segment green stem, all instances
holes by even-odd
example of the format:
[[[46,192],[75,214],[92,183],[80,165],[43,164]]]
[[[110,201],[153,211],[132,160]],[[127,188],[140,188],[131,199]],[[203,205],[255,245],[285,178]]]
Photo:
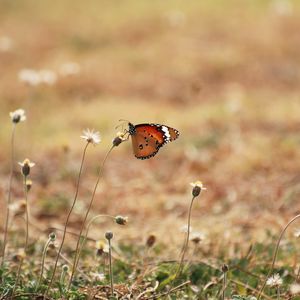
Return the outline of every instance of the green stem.
[[[69,290],[72,283],[73,278],[78,264],[79,262],[79,254],[78,250],[79,250],[80,241],[85,225],[87,219],[90,211],[93,204],[98,185],[102,176],[105,163],[109,155],[115,146],[113,144],[109,150],[106,155],[99,169],[98,174],[97,180],[95,185],[94,188],[90,202],[83,221],[82,225],[80,230],[79,237],[77,240],[77,243],[75,252],[75,256],[72,268],[72,270],[68,285],[68,290]]]
[[[10,171],[8,187],[7,205],[6,210],[6,216],[4,234],[3,245],[1,263],[1,268],[3,268],[4,264],[6,248],[7,243],[8,229],[9,222],[10,208],[9,206],[11,202],[11,193],[13,174],[13,169],[15,152],[14,148],[15,134],[16,123],[13,123],[11,139],[11,152]]]
[[[64,228],[64,230],[61,245],[60,243],[60,247],[56,256],[56,259],[52,275],[47,289],[44,295],[45,296],[47,295],[52,286],[57,267],[58,262],[62,249],[65,239],[67,228],[71,214],[75,206],[79,190],[79,185],[81,177],[82,171],[86,153],[89,143],[90,142],[87,142],[83,151],[80,168],[79,172],[76,186],[76,190],[73,202],[71,207],[68,213]]]

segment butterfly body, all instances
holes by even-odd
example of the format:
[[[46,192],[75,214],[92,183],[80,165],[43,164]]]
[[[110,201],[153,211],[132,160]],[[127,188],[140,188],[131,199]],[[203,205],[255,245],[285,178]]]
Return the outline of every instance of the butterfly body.
[[[134,125],[129,122],[128,124],[129,128],[128,130],[130,137],[131,135],[133,149],[135,157],[139,159],[147,159],[152,157],[156,155],[160,148],[164,145],[178,138],[179,132],[175,129],[168,126],[159,124],[149,123]]]

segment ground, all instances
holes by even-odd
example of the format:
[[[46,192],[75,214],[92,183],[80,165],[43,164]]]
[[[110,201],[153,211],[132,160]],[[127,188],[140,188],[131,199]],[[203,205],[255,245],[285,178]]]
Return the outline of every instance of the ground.
[[[103,239],[107,229],[114,232],[115,257],[132,265],[127,275],[135,271],[132,264],[140,264],[143,257],[155,265],[154,279],[163,282],[164,270],[159,268],[159,262],[178,260],[185,235],[183,228],[187,223],[188,209],[191,199],[191,182],[201,180],[206,188],[195,201],[191,217],[192,233],[200,232],[204,236],[199,245],[191,244],[186,257],[193,265],[178,284],[190,279],[199,290],[186,292],[202,300],[209,295],[214,299],[220,290],[221,266],[225,262],[232,269],[228,276],[231,281],[226,296],[233,294],[257,294],[260,286],[257,277],[261,275],[261,283],[269,270],[276,241],[284,225],[300,212],[299,196],[300,136],[300,101],[299,97],[300,71],[300,6],[297,0],[193,1],[77,1],[23,1],[13,2],[5,0],[0,3],[0,81],[1,121],[0,142],[1,210],[5,212],[10,164],[11,121],[8,113],[20,107],[26,110],[27,120],[16,127],[15,161],[22,161],[27,157],[37,164],[31,171],[32,188],[29,193],[30,225],[30,243],[43,245],[50,227],[63,228],[67,212],[74,197],[81,156],[85,143],[80,137],[84,128],[93,128],[101,133],[102,142],[97,146],[88,148],[80,185],[78,200],[68,230],[78,232],[97,177],[97,171],[117,132],[120,119],[130,120],[134,124],[149,122],[166,124],[178,129],[180,133],[179,139],[163,147],[155,157],[144,161],[137,160],[133,155],[130,140],[113,149],[106,162],[91,215],[104,214],[128,216],[128,225],[119,226],[104,218],[91,228],[89,236],[92,240]],[[297,275],[299,264],[297,256],[298,241],[294,234],[298,224],[293,224],[284,235],[276,266],[285,283],[281,298],[287,298],[287,290]],[[18,73],[24,68],[53,70],[58,75],[55,83],[30,86],[19,80]],[[12,221],[8,251],[11,256],[23,245],[22,235],[23,219],[17,216]],[[12,202],[17,203],[24,198],[20,168],[15,162],[12,189]],[[78,74],[63,76],[61,72],[62,64],[74,62],[81,66]],[[156,238],[155,246],[149,253],[143,254],[146,240],[152,233]],[[73,250],[77,239],[67,236],[65,254]],[[90,268],[95,262],[87,254],[81,268]],[[11,45],[6,49],[2,44],[4,35],[10,39]],[[87,250],[94,254],[95,242],[89,241]],[[41,250],[35,249],[34,254],[39,263],[41,258]],[[215,281],[219,284],[216,290],[206,285]],[[238,273],[237,267],[254,276]],[[124,283],[125,279],[117,274],[117,281]],[[273,290],[269,288],[264,291],[272,297]],[[5,213],[1,224],[4,232]],[[62,232],[57,231],[59,241]]]

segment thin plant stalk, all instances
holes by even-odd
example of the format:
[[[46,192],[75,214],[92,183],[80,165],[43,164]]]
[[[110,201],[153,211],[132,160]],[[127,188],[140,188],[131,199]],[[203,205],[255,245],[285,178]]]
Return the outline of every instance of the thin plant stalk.
[[[298,214],[287,223],[281,232],[276,245],[272,263],[271,268],[270,268],[268,273],[259,292],[258,297],[257,299],[259,300],[260,299],[266,285],[268,279],[274,268],[278,252],[281,240],[282,240],[284,234],[290,225],[299,218],[300,218],[300,214]]]
[[[196,197],[194,195],[193,197],[190,204],[189,208],[188,219],[188,224],[187,233],[184,245],[182,251],[180,263],[175,275],[174,280],[175,281],[180,274],[182,270],[183,265],[185,256],[188,246],[190,233],[191,221],[191,216],[192,208],[194,200]]]
[[[3,245],[1,263],[1,268],[3,268],[4,264],[5,256],[7,241],[8,232],[9,218],[10,212],[11,194],[12,183],[13,175],[14,158],[15,154],[14,143],[15,145],[15,133],[16,123],[13,123],[11,139],[11,153],[10,170],[8,188],[7,203],[6,212],[6,216],[4,234]]]
[[[224,272],[223,275],[223,283],[222,296],[222,300],[225,300],[225,294],[227,283],[227,272]]]
[[[27,177],[28,176],[24,175],[24,181],[23,186],[24,184],[24,190],[26,205],[25,215],[26,219],[26,227],[25,238],[24,255],[26,255],[27,250],[28,246],[29,234],[29,221],[28,202],[28,196],[27,181]],[[15,283],[12,294],[13,296],[16,288],[20,279],[21,271],[22,266],[24,261],[24,257],[22,255],[18,268],[17,275]]]
[[[68,290],[69,290],[79,261],[78,251],[82,234],[83,231],[90,211],[93,204],[98,185],[102,176],[105,163],[106,162],[109,155],[112,151],[115,146],[113,144],[107,153],[99,169],[98,174],[97,180],[95,185],[94,188],[91,199],[88,206],[83,222],[80,229],[79,238],[78,238],[75,252],[75,256],[72,268],[72,270],[68,285]]]
[[[80,258],[81,253],[83,249],[85,242],[86,242],[90,227],[95,220],[99,218],[106,217],[114,219],[116,218],[114,216],[101,214],[102,215],[97,215],[92,218],[89,222],[87,226],[86,232],[83,238],[83,241],[82,241],[78,250],[77,259],[75,263],[76,263],[74,272],[73,276],[74,275],[77,269],[79,260]],[[79,235],[79,239],[80,238],[83,236]]]
[[[111,239],[108,239],[109,249],[109,268],[110,278],[111,292],[112,297],[114,294],[113,277],[112,261],[111,245]]]
[[[37,285],[36,290],[37,291],[41,283],[43,277],[44,267],[45,259],[48,248],[51,242],[51,238],[48,238],[48,239],[45,245],[42,256],[41,269],[40,274]]]
[[[56,271],[58,262],[62,249],[65,239],[67,228],[71,214],[75,206],[78,195],[79,190],[79,186],[82,172],[84,162],[86,154],[87,149],[89,144],[89,142],[87,142],[84,148],[82,156],[80,168],[79,172],[76,186],[76,190],[73,202],[71,207],[68,213],[64,228],[64,230],[62,240],[60,246],[60,247],[56,256],[56,259],[52,275],[47,289],[44,295],[45,296],[47,295],[52,286]]]

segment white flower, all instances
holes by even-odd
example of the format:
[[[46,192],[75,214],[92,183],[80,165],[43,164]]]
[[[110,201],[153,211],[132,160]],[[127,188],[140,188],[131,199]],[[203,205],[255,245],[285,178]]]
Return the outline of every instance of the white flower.
[[[188,225],[184,225],[180,227],[180,231],[183,233],[187,233],[188,231]],[[189,231],[192,232],[193,229],[190,225]]]
[[[266,283],[268,286],[275,287],[282,285],[283,282],[282,279],[278,273],[277,273],[272,276],[268,278]]]
[[[35,166],[35,163],[31,162],[30,160],[26,158],[23,162],[18,162],[18,163],[21,167],[22,174],[25,176],[28,176],[30,173],[31,168]]]
[[[193,182],[189,184],[193,187],[198,187],[202,190],[206,190],[206,188],[204,187],[202,182],[200,181],[195,181],[197,182]]]
[[[13,42],[12,39],[6,36],[2,36],[1,38],[0,36],[0,51],[5,52],[9,51],[11,50],[13,46]]]
[[[40,80],[41,82],[49,85],[53,85],[57,80],[57,76],[55,72],[50,70],[46,70],[40,70],[39,72]]]
[[[295,230],[294,235],[297,239],[298,238],[300,237],[300,229],[296,229],[298,230]]]
[[[95,281],[101,281],[105,280],[105,276],[104,273],[91,273],[92,277]]]
[[[17,123],[25,121],[26,119],[25,111],[22,109],[17,109],[16,111],[12,112],[9,113],[9,114],[11,118],[13,123]]]
[[[80,65],[78,63],[72,62],[67,62],[69,63],[65,63],[60,67],[59,72],[61,76],[69,76],[78,74],[80,71]]]
[[[91,144],[95,145],[99,144],[101,140],[100,135],[100,133],[93,130],[87,129],[83,131],[83,135],[79,136],[84,139],[89,143],[93,143]]]
[[[298,294],[300,293],[300,285],[298,284],[291,284],[290,289],[290,291],[293,295]]]
[[[200,232],[193,232],[192,234],[191,232],[190,240],[196,244],[197,244],[205,239],[205,234],[204,234]]]
[[[20,81],[30,85],[33,86],[35,86],[41,83],[41,79],[39,73],[36,71],[32,69],[23,69],[19,71],[18,76],[18,77]]]

